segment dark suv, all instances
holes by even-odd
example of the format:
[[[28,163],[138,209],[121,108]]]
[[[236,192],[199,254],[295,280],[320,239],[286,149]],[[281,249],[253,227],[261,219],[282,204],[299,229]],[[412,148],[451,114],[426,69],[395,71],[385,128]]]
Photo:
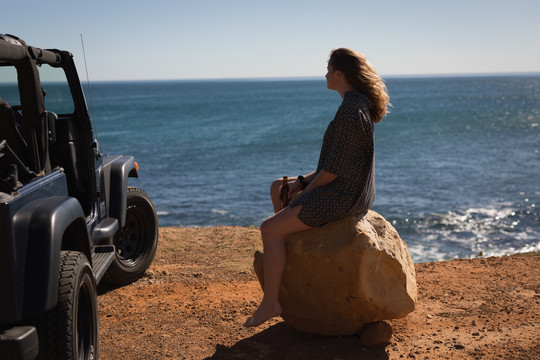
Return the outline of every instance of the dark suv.
[[[115,285],[125,285],[140,278],[153,260],[158,240],[158,225],[155,207],[147,194],[138,188],[128,186],[128,177],[138,177],[138,165],[131,155],[104,155],[94,135],[85,99],[71,52],[52,49],[47,50],[29,46],[16,36],[0,34],[0,359],[98,359],[97,285],[102,279]]]

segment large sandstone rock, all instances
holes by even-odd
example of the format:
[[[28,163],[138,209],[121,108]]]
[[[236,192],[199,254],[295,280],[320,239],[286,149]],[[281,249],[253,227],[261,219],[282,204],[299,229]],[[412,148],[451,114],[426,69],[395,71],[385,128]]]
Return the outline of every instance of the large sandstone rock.
[[[280,301],[283,311],[282,316],[289,325],[299,331],[325,335],[350,335],[358,333],[367,323],[404,317],[414,310],[417,299],[417,290],[414,266],[406,245],[392,225],[376,212],[370,211],[362,218],[350,217],[333,222],[321,227],[294,234],[286,239],[287,259],[280,290]],[[256,252],[254,265],[258,278],[263,286],[263,255]]]

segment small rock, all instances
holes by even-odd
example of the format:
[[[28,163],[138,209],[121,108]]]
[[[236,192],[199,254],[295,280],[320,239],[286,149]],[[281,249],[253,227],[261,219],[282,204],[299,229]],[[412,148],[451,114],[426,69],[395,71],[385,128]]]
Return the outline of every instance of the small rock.
[[[365,325],[360,335],[360,340],[362,344],[366,347],[384,346],[388,344],[392,337],[393,331],[391,326],[387,323],[383,321],[377,321]]]

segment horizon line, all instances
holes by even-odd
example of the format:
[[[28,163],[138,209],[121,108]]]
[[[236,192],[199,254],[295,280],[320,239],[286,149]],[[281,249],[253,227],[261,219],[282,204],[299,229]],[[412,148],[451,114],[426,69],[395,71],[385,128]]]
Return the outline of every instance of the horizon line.
[[[236,77],[210,78],[173,78],[167,79],[163,78],[147,79],[122,79],[100,80],[90,80],[93,82],[155,82],[180,81],[184,82],[195,81],[277,81],[300,80],[324,80],[324,76],[276,76],[274,77]],[[473,77],[486,77],[509,76],[540,76],[540,71],[533,71],[531,72],[497,72],[475,73],[437,73],[415,74],[389,74],[381,75],[382,79],[399,78],[403,79],[408,78],[412,79],[417,78],[430,78]]]

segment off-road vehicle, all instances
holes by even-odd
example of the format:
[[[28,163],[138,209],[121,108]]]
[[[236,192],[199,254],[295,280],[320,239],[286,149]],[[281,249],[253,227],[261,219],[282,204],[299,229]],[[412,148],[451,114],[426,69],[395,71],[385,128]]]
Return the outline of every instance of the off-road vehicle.
[[[70,52],[53,49],[46,50],[30,46],[16,36],[0,34],[0,359],[98,359],[97,284],[102,280],[121,286],[140,278],[153,259],[158,241],[158,226],[155,208],[147,194],[138,188],[128,186],[128,177],[138,177],[138,166],[132,156],[104,155],[95,137],[83,90]]]

